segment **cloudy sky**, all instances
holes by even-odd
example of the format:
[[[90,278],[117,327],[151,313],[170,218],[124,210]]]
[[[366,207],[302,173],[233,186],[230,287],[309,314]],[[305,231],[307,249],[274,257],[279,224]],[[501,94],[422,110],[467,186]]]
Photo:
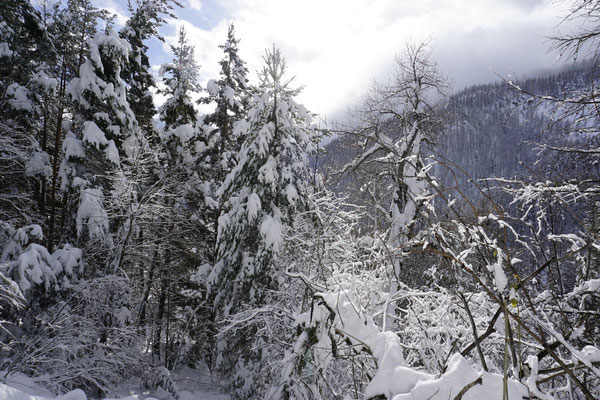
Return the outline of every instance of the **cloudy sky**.
[[[472,84],[497,80],[496,74],[522,77],[557,65],[557,56],[547,52],[546,36],[555,32],[564,10],[553,0],[180,0],[184,7],[175,11],[179,19],[171,20],[161,29],[167,43],[152,42],[151,47],[151,62],[156,65],[170,61],[169,43],[174,43],[179,26],[184,25],[195,49],[203,83],[218,76],[218,61],[222,55],[217,46],[225,41],[228,24],[234,23],[240,42],[240,52],[252,73],[260,67],[265,48],[274,44],[280,48],[287,60],[290,73],[296,76],[296,82],[306,86],[300,99],[311,111],[334,117],[362,93],[372,80],[385,76],[393,64],[394,55],[400,52],[407,41],[417,41],[430,38],[434,58],[457,90]],[[119,20],[126,18],[125,0],[97,0],[98,5],[120,14]]]

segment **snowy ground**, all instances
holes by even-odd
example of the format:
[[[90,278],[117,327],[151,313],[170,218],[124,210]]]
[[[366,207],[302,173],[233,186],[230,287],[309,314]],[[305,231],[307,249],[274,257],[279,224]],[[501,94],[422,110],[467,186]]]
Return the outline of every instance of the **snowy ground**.
[[[92,400],[85,395],[83,391],[77,389],[61,396],[54,395],[38,384],[32,379],[20,374],[15,374],[10,376],[2,383],[5,380],[0,381],[0,400]],[[175,375],[174,379],[179,388],[180,400],[229,400],[229,396],[220,393],[218,389],[202,371],[196,370],[184,369]],[[109,397],[104,400],[169,400],[173,398],[167,393],[161,390],[153,392],[145,391],[141,389],[133,389],[128,393],[122,394],[117,397]],[[0,377],[4,376],[0,371]]]

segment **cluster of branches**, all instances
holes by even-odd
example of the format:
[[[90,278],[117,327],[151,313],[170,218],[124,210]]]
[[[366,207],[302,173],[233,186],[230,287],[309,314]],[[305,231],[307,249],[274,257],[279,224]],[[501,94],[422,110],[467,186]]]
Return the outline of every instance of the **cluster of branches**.
[[[522,95],[532,96],[547,108],[549,103],[556,121],[553,126],[566,129],[561,135],[575,135],[582,148],[557,145],[554,137],[545,138],[549,144],[536,144],[544,151],[557,152],[566,165],[574,152],[580,165],[575,175],[564,171],[559,177],[541,173],[541,180],[494,179],[476,182],[456,163],[436,154],[434,138],[443,131],[444,109],[440,96],[445,89],[425,45],[410,46],[397,60],[397,67],[389,81],[376,84],[352,114],[353,123],[335,128],[342,139],[358,148],[357,157],[343,168],[345,185],[359,188],[366,198],[362,203],[371,211],[373,224],[359,223],[358,230],[370,233],[354,239],[353,255],[368,254],[361,271],[356,271],[350,258],[343,269],[328,265],[322,279],[299,277],[313,297],[302,317],[295,319],[301,333],[286,360],[295,363],[295,369],[286,369],[284,383],[273,393],[285,393],[292,398],[327,398],[352,393],[354,397],[389,398],[410,393],[415,398],[480,398],[484,393],[513,398],[597,398],[600,394],[598,292],[600,277],[597,213],[597,120],[594,79],[589,83],[590,89],[563,99],[524,91],[515,84],[509,83]],[[597,2],[577,2],[568,18],[587,17],[585,32],[555,39],[557,47],[570,51],[573,58],[582,51],[584,45],[595,46]],[[467,181],[486,200],[477,203],[463,194],[474,192],[459,183]],[[433,172],[446,170],[456,183],[443,185]],[[458,370],[467,378],[452,382],[449,377]],[[463,367],[459,357],[465,357],[475,369]]]

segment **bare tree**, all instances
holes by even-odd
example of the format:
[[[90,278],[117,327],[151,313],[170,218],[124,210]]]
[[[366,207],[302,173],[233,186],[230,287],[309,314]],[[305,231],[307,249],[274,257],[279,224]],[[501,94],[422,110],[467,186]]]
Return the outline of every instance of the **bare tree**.
[[[428,194],[423,144],[432,142],[442,129],[443,121],[438,105],[440,100],[445,96],[448,85],[431,56],[428,42],[408,44],[403,52],[396,56],[394,69],[388,80],[382,83],[375,83],[352,113],[353,120],[351,127],[342,127],[339,132],[359,138],[361,149],[358,156],[344,167],[345,171],[368,171],[369,176],[362,190],[372,194],[373,200],[382,195],[390,206],[379,205],[378,209],[386,212],[389,229],[386,235],[386,243],[393,259],[393,270],[390,281],[390,296],[398,289],[398,280],[402,272],[402,249],[415,233],[415,226],[421,212],[421,207]],[[394,305],[390,304],[388,312],[393,314]]]

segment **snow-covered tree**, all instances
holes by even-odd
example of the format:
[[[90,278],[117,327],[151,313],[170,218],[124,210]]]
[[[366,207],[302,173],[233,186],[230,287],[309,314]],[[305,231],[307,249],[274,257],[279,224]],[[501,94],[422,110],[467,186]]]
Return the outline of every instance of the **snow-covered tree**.
[[[138,3],[136,10],[130,6],[131,17],[118,34],[130,43],[131,47],[129,62],[125,64],[121,72],[121,76],[128,85],[127,99],[141,129],[148,140],[156,146],[157,139],[157,133],[153,123],[153,119],[156,113],[153,100],[153,95],[150,89],[157,87],[150,69],[150,64],[148,56],[148,46],[145,42],[153,37],[163,40],[157,30],[164,22],[164,17],[174,17],[171,11],[174,5],[179,5],[175,0],[145,0]]]
[[[238,130],[234,136],[234,125],[245,117],[249,95],[249,84],[246,77],[247,71],[245,64],[238,55],[238,40],[235,36],[234,27],[230,25],[226,42],[219,46],[225,54],[219,63],[221,68],[218,80],[209,80],[206,89],[207,95],[199,99],[199,103],[215,106],[214,111],[202,117],[201,135],[203,148],[196,158],[195,170],[201,184],[196,190],[195,201],[204,210],[197,213],[197,223],[204,226],[203,244],[204,260],[201,270],[206,271],[206,266],[214,264],[217,258],[217,229],[219,216],[226,207],[226,200],[218,193],[226,176],[235,165],[244,136],[247,132]],[[210,323],[196,324],[196,336],[204,338],[198,342],[206,360],[212,363],[215,341],[214,314],[210,308],[210,303],[206,302],[202,315]],[[206,276],[202,274],[199,281],[203,286]]]
[[[114,181],[122,178],[121,167],[134,164],[144,142],[134,115],[126,99],[126,85],[119,75],[129,55],[130,45],[109,28],[107,33],[98,33],[90,43],[90,56],[81,66],[79,76],[70,82],[67,93],[75,105],[74,121],[71,130],[65,138],[63,146],[64,158],[61,168],[62,188],[74,191],[71,197],[73,216],[67,234],[70,240],[81,242],[89,240],[111,240],[109,234],[111,228],[106,209],[105,202],[115,188]]]
[[[424,144],[431,141],[441,133],[442,120],[435,103],[443,93],[446,85],[430,55],[429,49],[426,43],[408,45],[405,52],[396,58],[396,66],[389,80],[383,84],[375,83],[353,114],[355,126],[349,134],[360,137],[361,152],[345,169],[356,171],[361,169],[370,172],[362,189],[372,195],[371,201],[378,201],[381,196],[389,203],[388,216],[387,246],[394,261],[390,276],[389,290],[391,295],[398,289],[398,281],[403,274],[403,269],[413,268],[402,264],[402,256],[408,242],[418,231],[418,224],[422,206],[430,196],[429,180],[424,161]],[[395,305],[390,303],[388,313],[393,316]]]
[[[50,186],[48,192],[48,230],[47,241],[50,249],[59,242],[58,232],[61,228],[57,225],[63,222],[59,216],[61,210],[66,204],[66,198],[60,195],[60,166],[63,159],[62,147],[66,132],[65,125],[70,123],[69,115],[72,111],[66,95],[66,89],[69,82],[79,74],[80,67],[89,53],[88,41],[94,37],[100,22],[105,20],[108,25],[110,18],[108,11],[95,7],[91,0],[69,0],[65,3],[57,2],[45,10],[44,22],[52,39],[52,46],[48,47],[56,50],[55,62],[48,62],[51,69],[49,76],[57,80],[56,94],[46,105],[44,112],[44,129],[47,139],[47,150],[51,159],[52,170]],[[46,148],[42,140],[42,150]]]
[[[0,8],[0,128],[1,133],[0,168],[8,171],[3,177],[4,183],[0,189],[0,200],[4,205],[0,214],[0,218],[6,219],[16,217],[18,223],[28,223],[32,221],[45,225],[43,217],[45,211],[46,181],[50,174],[49,156],[46,150],[47,129],[44,120],[47,99],[53,97],[57,81],[48,76],[50,64],[55,54],[51,49],[51,41],[42,21],[40,13],[27,1],[12,0],[1,3]],[[29,215],[28,219],[20,216],[26,209]]]
[[[160,163],[155,170],[163,184],[162,206],[171,213],[156,215],[159,222],[152,230],[152,235],[164,238],[162,245],[156,249],[154,258],[159,264],[150,266],[154,282],[147,282],[155,296],[150,297],[151,290],[146,290],[144,296],[144,317],[153,320],[153,353],[165,367],[171,368],[186,360],[192,363],[199,359],[197,347],[206,347],[191,334],[201,329],[199,301],[203,298],[198,281],[192,278],[196,268],[209,262],[212,258],[216,228],[216,222],[213,216],[216,202],[211,198],[213,190],[210,183],[211,171],[214,167],[211,163],[202,129],[197,122],[198,116],[191,96],[201,90],[198,81],[198,68],[194,56],[194,47],[189,45],[183,26],[179,31],[178,46],[171,46],[174,56],[173,62],[162,66],[161,73],[165,78],[161,93],[167,96],[167,101],[159,108],[159,118],[164,124],[159,136],[160,141],[156,152]],[[169,336],[170,329],[175,329],[178,334]]]
[[[198,100],[204,104],[216,104],[214,111],[204,116],[203,123],[208,125],[206,135],[215,155],[218,170],[215,175],[220,183],[235,164],[236,159],[243,137],[235,137],[233,131],[234,124],[245,117],[246,110],[249,97],[249,84],[246,76],[248,72],[244,62],[238,55],[238,48],[239,40],[235,36],[234,25],[229,26],[227,39],[225,43],[219,46],[224,51],[224,56],[219,63],[221,67],[219,80],[209,80],[207,84],[208,95]]]
[[[384,180],[384,185],[391,187],[388,243],[394,247],[400,246],[411,236],[425,191],[425,176],[420,172],[424,166],[422,146],[435,140],[435,135],[441,134],[441,116],[435,105],[446,86],[444,80],[430,56],[430,51],[426,43],[408,45],[405,52],[396,58],[396,66],[389,80],[383,83],[375,83],[353,113],[356,126],[351,134],[360,136],[362,151],[346,168],[354,170],[375,165],[376,180],[367,181],[366,190]]]
[[[194,52],[194,46],[190,45],[186,36],[185,28],[182,26],[179,31],[178,36],[178,42],[176,46],[170,46],[174,56],[172,62],[161,66],[160,75],[164,77],[164,88],[158,92],[167,97],[166,101],[159,109],[160,118],[165,124],[165,130],[188,124],[195,126],[198,118],[191,96],[201,90],[198,80],[198,72],[199,68],[196,62]]]
[[[264,58],[265,65],[261,72],[261,83],[251,101],[247,118],[236,123],[233,132],[244,132],[246,139],[242,145],[237,164],[226,178],[222,190],[223,199],[227,199],[228,210],[219,217],[218,251],[219,261],[214,265],[208,277],[209,291],[213,298],[218,320],[224,323],[234,315],[252,308],[259,308],[273,301],[274,292],[278,286],[278,277],[282,271],[276,271],[275,262],[283,246],[284,231],[292,226],[297,212],[311,207],[308,195],[310,191],[310,177],[307,154],[313,151],[317,130],[312,122],[313,116],[293,99],[300,90],[291,88],[290,81],[285,79],[286,63],[279,50],[274,48],[266,51]],[[221,336],[217,366],[231,374],[227,381],[237,397],[246,398],[252,394],[252,374],[259,373],[260,347],[260,338],[253,338],[256,329],[249,320],[248,330]]]

